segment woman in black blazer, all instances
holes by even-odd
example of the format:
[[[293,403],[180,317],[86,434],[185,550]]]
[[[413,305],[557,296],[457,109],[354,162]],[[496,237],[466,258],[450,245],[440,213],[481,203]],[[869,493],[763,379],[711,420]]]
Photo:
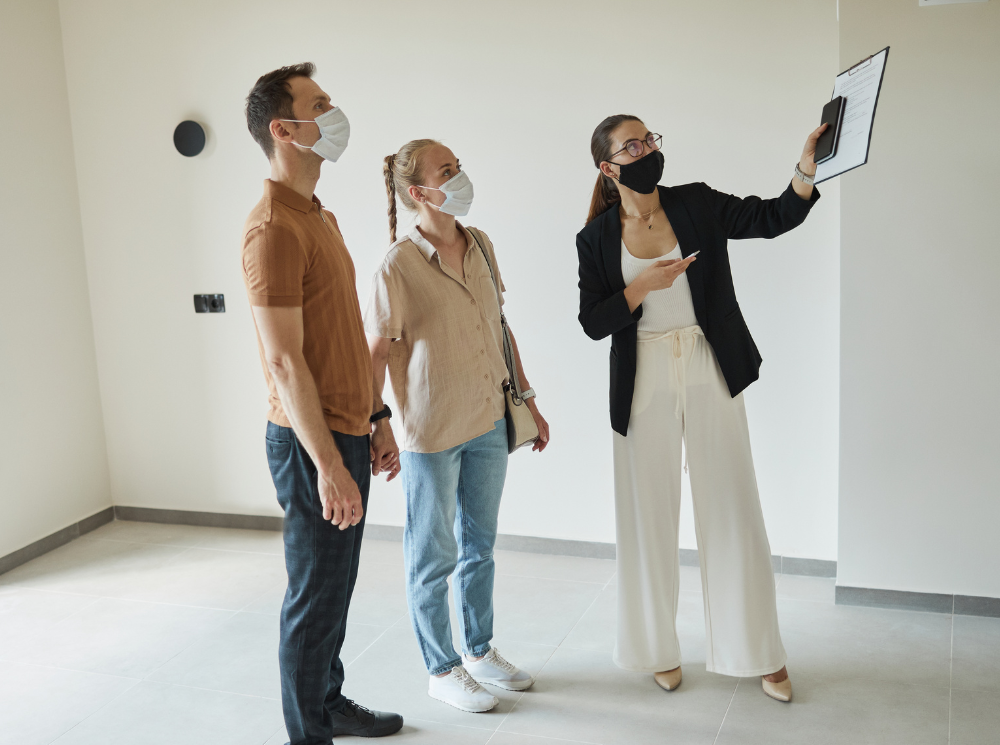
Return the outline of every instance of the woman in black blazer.
[[[801,224],[820,195],[812,186],[815,145],[823,127],[810,134],[790,185],[777,199],[740,198],[716,191],[701,182],[673,187],[657,186],[664,169],[659,137],[634,116],[618,115],[605,119],[594,132],[590,148],[599,174],[586,226],[577,236],[581,326],[593,340],[612,336],[610,359],[610,408],[614,447],[619,600],[615,663],[627,669],[653,673],[658,685],[672,691],[681,682],[680,655],[675,629],[679,575],[678,544],[682,441],[692,486],[705,607],[708,671],[737,676],[761,675],[764,691],[777,700],[790,701],[791,692],[777,620],[770,554],[755,479],[742,391],[758,377],[761,357],[742,317],[734,290],[727,249],[728,239],[773,238]]]

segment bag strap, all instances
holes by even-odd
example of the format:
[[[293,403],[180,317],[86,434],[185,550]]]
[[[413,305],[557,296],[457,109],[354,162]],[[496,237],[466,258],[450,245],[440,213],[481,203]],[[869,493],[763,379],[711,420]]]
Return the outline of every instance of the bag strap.
[[[467,228],[482,253],[490,272],[492,282],[495,288],[500,316],[503,341],[505,362],[511,387],[511,391],[516,403],[521,400],[522,388],[517,371],[516,359],[513,349],[513,344],[502,305],[502,298],[491,261],[478,235],[478,229],[472,228]]]

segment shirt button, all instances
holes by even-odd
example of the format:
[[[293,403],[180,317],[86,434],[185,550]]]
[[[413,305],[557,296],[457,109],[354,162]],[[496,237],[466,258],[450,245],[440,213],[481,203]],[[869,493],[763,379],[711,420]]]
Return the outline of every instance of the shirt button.
[[[481,355],[484,355],[486,351],[482,350],[480,352]]]
[[[473,305],[475,305],[475,300],[473,299],[471,299],[470,302]]]
[[[487,403],[491,403],[491,398],[489,397],[487,397],[486,400]]]
[[[487,379],[488,381],[489,377],[488,374],[486,375],[484,375],[484,379]]]
[[[481,330],[481,326],[479,325],[476,326],[477,330]]]

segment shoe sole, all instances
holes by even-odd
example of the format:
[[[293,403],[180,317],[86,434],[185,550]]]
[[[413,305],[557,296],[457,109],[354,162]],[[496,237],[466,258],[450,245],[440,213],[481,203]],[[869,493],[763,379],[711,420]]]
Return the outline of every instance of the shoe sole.
[[[499,701],[494,697],[494,701],[488,708],[477,708],[465,707],[443,698],[438,697],[431,693],[428,693],[429,697],[451,706],[461,711],[468,713],[485,713],[490,711],[498,705]]]
[[[520,692],[528,689],[532,687],[535,681],[533,678],[523,684],[518,685],[507,681],[499,681],[484,679],[477,679],[478,683],[497,687],[509,691]]]

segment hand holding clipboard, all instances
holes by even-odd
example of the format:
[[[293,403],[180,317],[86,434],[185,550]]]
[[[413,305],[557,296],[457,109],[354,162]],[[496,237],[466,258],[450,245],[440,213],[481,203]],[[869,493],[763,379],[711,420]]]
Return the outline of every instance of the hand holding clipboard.
[[[824,110],[824,123],[829,121],[828,117],[835,116],[840,123],[838,128],[827,127],[824,137],[828,135],[831,129],[835,130],[829,138],[833,150],[828,154],[820,148],[816,158],[817,168],[815,180],[816,185],[867,163],[875,112],[889,50],[887,47],[863,60],[837,76],[832,100]],[[841,104],[832,106],[839,97]],[[820,146],[825,138],[820,137]]]

